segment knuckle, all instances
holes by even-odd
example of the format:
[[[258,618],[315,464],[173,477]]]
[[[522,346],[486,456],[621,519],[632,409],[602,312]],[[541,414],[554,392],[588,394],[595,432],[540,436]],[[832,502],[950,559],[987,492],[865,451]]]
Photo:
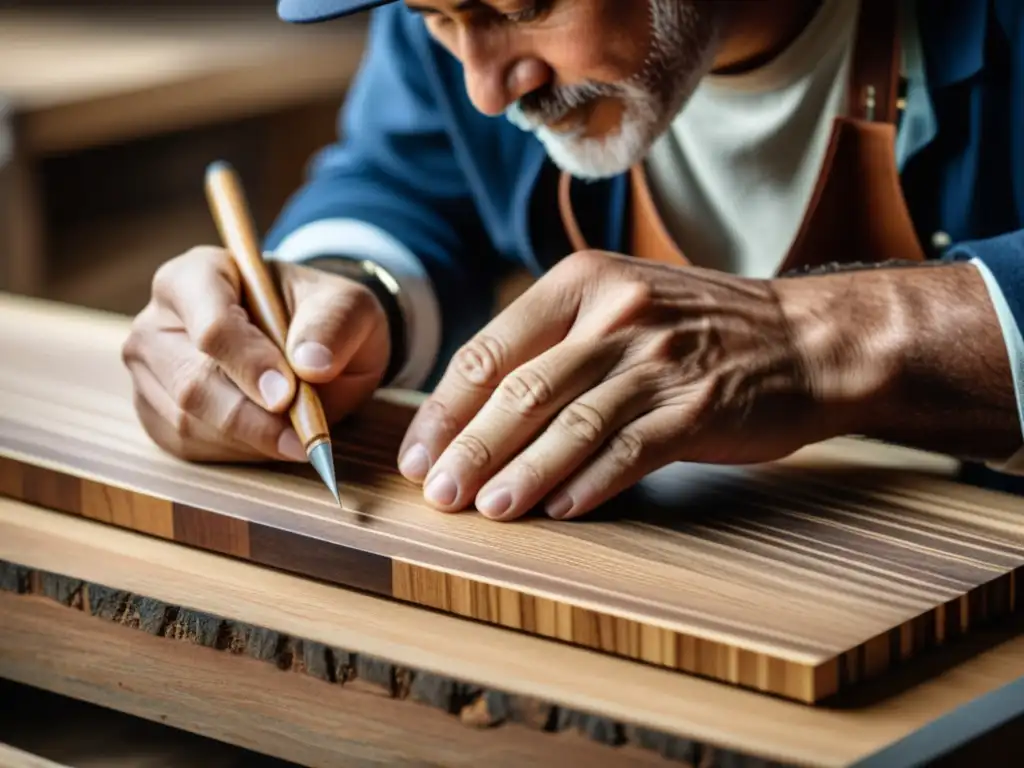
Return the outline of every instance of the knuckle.
[[[559,427],[571,437],[587,444],[598,442],[606,430],[606,421],[599,411],[591,406],[584,403],[577,402],[569,405],[560,412],[557,421]]]
[[[120,349],[121,361],[126,365],[142,358],[153,328],[153,323],[156,310],[151,301],[139,313],[134,319]]]
[[[239,395],[229,408],[225,409],[224,413],[218,420],[216,427],[220,433],[228,435],[233,435],[240,431],[246,412],[246,401],[244,396]]]
[[[162,263],[155,271],[151,283],[152,291],[154,295],[165,295],[171,288],[175,282],[176,274],[179,270],[181,256]]]
[[[171,420],[171,426],[173,434],[177,436],[179,440],[186,441],[193,437],[192,422],[187,413],[180,409],[176,409]]]
[[[482,439],[472,434],[464,433],[456,438],[452,445],[460,452],[474,469],[482,469],[490,466],[492,459],[492,451]]]
[[[184,253],[165,261],[155,270],[152,280],[152,287],[155,295],[165,295],[173,290],[183,271],[196,261],[199,257],[200,248],[192,248]]]
[[[573,252],[561,262],[564,264],[565,271],[572,273],[588,274],[601,267],[605,260],[603,253],[599,251],[590,249]]]
[[[624,307],[628,309],[639,309],[649,307],[653,302],[655,289],[652,283],[646,280],[638,279],[625,280],[616,287],[616,291]]]
[[[539,488],[544,486],[546,474],[537,465],[534,460],[524,456],[516,460],[515,465],[515,471],[519,482],[525,481],[527,487]]]
[[[606,313],[609,320],[609,327],[617,331],[639,320],[650,312],[655,302],[655,289],[652,283],[642,280],[629,279],[615,282],[614,292]]]
[[[239,340],[240,330],[248,320],[244,309],[238,305],[233,305],[226,311],[219,314],[203,327],[197,331],[194,342],[198,350],[204,354],[216,359],[223,357],[228,351],[236,347]]]
[[[609,455],[613,462],[624,468],[632,468],[639,464],[643,457],[644,451],[644,446],[641,439],[627,430],[623,430],[613,437],[609,446]]]
[[[171,392],[174,403],[184,414],[195,413],[202,409],[208,395],[209,384],[216,371],[216,364],[211,358],[204,358],[198,363],[186,366],[175,376],[171,386]]]
[[[202,245],[193,247],[181,254],[165,261],[155,270],[151,283],[152,292],[154,296],[167,297],[174,294],[183,275],[198,264],[204,263],[211,264],[217,264],[228,261],[228,255],[224,249],[213,246]]]
[[[453,358],[453,370],[466,381],[478,386],[489,386],[494,384],[503,366],[503,362],[507,356],[506,345],[495,336],[481,334],[463,345]]]
[[[134,406],[140,422],[145,432],[154,443],[163,450],[180,458],[184,458],[183,442],[179,438],[177,434],[177,424],[167,424],[155,418],[153,410],[143,395],[136,389],[133,399]]]
[[[514,371],[502,380],[495,392],[495,402],[501,409],[525,416],[531,415],[545,407],[553,398],[553,390],[546,377],[534,368],[526,367]]]
[[[456,420],[446,405],[435,397],[431,397],[422,403],[411,427],[417,431],[429,432],[446,437],[452,435],[457,431],[458,425]]]
[[[139,358],[140,346],[139,333],[137,329],[133,328],[126,337],[121,346],[120,351],[120,356],[122,364],[126,365],[138,359]]]
[[[226,261],[228,257],[227,251],[223,248],[209,245],[198,245],[190,248],[178,258],[182,263],[189,264],[197,262],[217,262]]]

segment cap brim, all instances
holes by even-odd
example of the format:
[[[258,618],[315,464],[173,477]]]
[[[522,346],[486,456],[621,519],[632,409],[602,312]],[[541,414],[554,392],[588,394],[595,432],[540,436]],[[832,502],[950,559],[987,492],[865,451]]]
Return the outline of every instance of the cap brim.
[[[311,23],[325,21],[372,9],[396,1],[394,0],[278,0],[277,9],[278,16],[284,21],[292,23]]]

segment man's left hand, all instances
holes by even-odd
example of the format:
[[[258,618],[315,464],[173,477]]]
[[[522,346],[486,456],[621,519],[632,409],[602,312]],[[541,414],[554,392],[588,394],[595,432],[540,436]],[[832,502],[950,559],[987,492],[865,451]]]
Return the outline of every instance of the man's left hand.
[[[541,504],[551,517],[563,519],[581,516],[669,462],[754,463],[778,459],[835,431],[820,409],[820,395],[834,381],[855,382],[861,392],[843,392],[845,399],[869,393],[885,378],[881,360],[857,354],[856,375],[835,375],[810,369],[791,315],[780,296],[779,281],[747,279],[696,268],[678,268],[600,252],[582,252],[558,264],[457,352],[440,383],[416,414],[401,447],[400,469],[408,479],[423,483],[426,500],[441,510],[456,511],[472,505],[491,519],[512,520]],[[840,335],[825,340],[837,365],[848,364]]]

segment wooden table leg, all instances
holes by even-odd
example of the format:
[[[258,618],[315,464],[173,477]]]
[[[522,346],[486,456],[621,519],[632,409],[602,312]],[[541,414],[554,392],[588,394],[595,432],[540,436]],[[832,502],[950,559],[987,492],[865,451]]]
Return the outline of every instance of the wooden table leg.
[[[11,103],[0,95],[0,290],[36,297],[42,293],[46,272],[42,209],[41,200],[33,163],[22,150],[18,137],[18,117]]]

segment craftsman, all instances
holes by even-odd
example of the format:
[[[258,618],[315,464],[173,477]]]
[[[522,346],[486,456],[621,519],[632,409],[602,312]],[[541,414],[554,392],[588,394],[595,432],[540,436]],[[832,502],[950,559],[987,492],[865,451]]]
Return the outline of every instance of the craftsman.
[[[431,391],[405,436],[398,467],[440,511],[475,507],[492,519],[511,520],[536,507],[557,519],[576,518],[670,461],[745,463],[778,459],[811,442],[855,433],[962,457],[967,479],[1012,489],[1024,472],[1024,4],[1013,0],[464,0],[409,0],[390,4],[352,0],[280,0],[278,14],[289,22],[321,21],[374,6],[367,56],[345,106],[338,143],[324,151],[266,239],[293,313],[286,359],[246,318],[231,262],[218,248],[199,247],[164,264],[124,350],[142,423],[159,446],[191,460],[305,459],[283,415],[299,376],[320,386],[330,418],[341,418],[383,384]],[[496,281],[517,265],[539,277],[519,300],[490,320]]]

